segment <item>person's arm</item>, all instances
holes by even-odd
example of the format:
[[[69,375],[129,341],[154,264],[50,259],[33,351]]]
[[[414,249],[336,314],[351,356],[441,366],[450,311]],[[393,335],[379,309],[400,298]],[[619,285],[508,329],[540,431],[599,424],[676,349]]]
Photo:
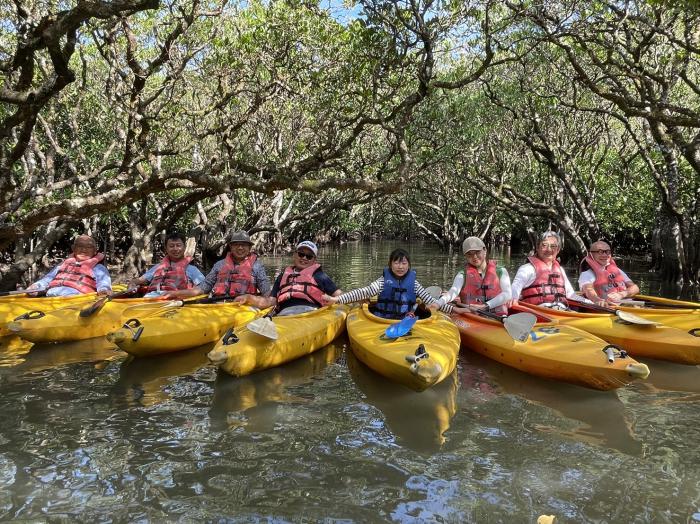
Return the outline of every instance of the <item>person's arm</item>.
[[[108,270],[105,266],[101,264],[97,264],[93,269],[93,273],[95,277],[97,292],[101,294],[107,294],[112,292],[111,278],[109,274]]]
[[[196,266],[192,265],[188,265],[186,270],[187,278],[192,282],[193,286],[199,286],[205,280],[205,276],[203,274]]]
[[[172,299],[193,297],[202,294],[208,294],[212,289],[217,280],[218,276],[219,268],[223,265],[223,261],[219,261],[214,266],[210,272],[200,284],[190,289],[170,291],[161,296],[164,299]]]
[[[383,290],[384,284],[384,278],[382,276],[367,286],[365,287],[353,290],[337,295],[332,296],[326,295],[323,297],[326,302],[333,303],[338,303],[345,304],[353,302],[358,302],[379,294]]]
[[[262,270],[265,276],[267,289],[267,295],[256,295],[246,294],[240,295],[234,299],[234,302],[250,305],[262,309],[277,306],[277,296],[281,283],[283,273],[280,273],[277,277],[271,290],[270,289],[269,279],[261,263]],[[259,291],[261,291],[259,281],[257,285]],[[254,265],[254,272],[256,266],[258,261],[256,261],[256,265]]]
[[[26,290],[29,291],[42,291],[47,289],[50,283],[54,278],[57,274],[60,266],[57,265],[48,273],[42,278],[29,286]]]
[[[154,277],[157,266],[156,264],[150,268],[141,276],[135,277],[129,281],[128,288],[130,290],[135,290],[139,287],[150,283]]]
[[[497,270],[501,291],[497,296],[487,301],[486,304],[489,309],[493,309],[502,305],[507,304],[512,301],[512,294],[510,277],[507,271],[504,267],[498,267]]]
[[[271,288],[270,279],[266,272],[265,268],[262,263],[257,259],[253,266],[253,274],[255,278],[256,286],[260,295],[266,297],[271,296]]]
[[[566,297],[568,300],[576,302],[591,303],[592,301],[585,297],[577,294],[573,288],[565,272],[562,267],[561,272],[563,277]]]
[[[584,297],[594,304],[602,306],[606,306],[606,300],[599,296],[595,290],[594,286],[595,278],[595,273],[589,269],[580,274],[578,281],[579,287]]]
[[[512,299],[516,301],[520,298],[522,290],[530,285],[534,282],[536,275],[535,268],[529,263],[521,265],[518,269],[514,278],[511,284]]]
[[[451,288],[437,300],[439,308],[453,301],[458,297],[461,290],[464,284],[464,271],[458,272],[453,281]]]
[[[632,297],[640,292],[639,288],[629,277],[625,272],[619,269],[621,275],[623,279],[626,289],[622,291],[612,292],[608,294],[608,301],[617,304],[622,300],[626,298]]]

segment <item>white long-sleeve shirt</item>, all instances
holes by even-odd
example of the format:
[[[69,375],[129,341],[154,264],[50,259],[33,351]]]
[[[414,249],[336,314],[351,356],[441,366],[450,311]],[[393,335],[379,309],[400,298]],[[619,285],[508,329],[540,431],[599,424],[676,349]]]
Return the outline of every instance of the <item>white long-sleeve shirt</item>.
[[[496,269],[499,280],[501,291],[497,296],[487,301],[486,304],[489,309],[493,309],[504,304],[510,300],[512,296],[510,277],[506,269],[502,267],[497,267]],[[464,271],[459,271],[455,277],[451,288],[441,297],[437,300],[440,306],[453,301],[458,297],[461,290],[464,285],[465,279]]]

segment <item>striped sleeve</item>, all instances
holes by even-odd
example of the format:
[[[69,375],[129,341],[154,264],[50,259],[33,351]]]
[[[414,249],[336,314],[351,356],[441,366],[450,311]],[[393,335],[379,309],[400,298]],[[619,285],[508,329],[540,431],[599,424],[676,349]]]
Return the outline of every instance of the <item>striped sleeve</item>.
[[[372,297],[379,294],[383,290],[384,284],[384,278],[382,276],[367,286],[362,288],[355,289],[342,294],[337,297],[338,303],[345,304],[353,302],[358,302]]]

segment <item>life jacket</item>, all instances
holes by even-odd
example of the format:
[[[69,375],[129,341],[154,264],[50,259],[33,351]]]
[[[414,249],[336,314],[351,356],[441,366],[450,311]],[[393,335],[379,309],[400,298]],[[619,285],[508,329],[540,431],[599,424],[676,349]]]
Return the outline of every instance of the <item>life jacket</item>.
[[[465,304],[484,304],[489,300],[498,296],[501,292],[500,280],[497,274],[495,261],[489,261],[486,268],[486,272],[482,278],[477,268],[468,263],[465,268],[465,279],[464,284],[459,294],[461,302]],[[500,315],[507,315],[507,308],[502,305],[494,308],[494,312]]]
[[[62,262],[55,277],[49,284],[48,288],[66,286],[77,290],[83,294],[92,293],[97,291],[97,286],[93,268],[104,259],[105,255],[98,252],[95,256],[85,261],[79,262],[73,257],[68,258]]]
[[[595,273],[595,279],[593,286],[596,292],[601,298],[605,299],[610,292],[621,291],[625,291],[627,286],[621,273],[618,267],[611,257],[610,262],[605,268],[600,264],[589,254],[583,259],[582,264],[587,263],[589,268]]]
[[[520,300],[526,303],[534,304],[551,303],[558,302],[566,305],[567,304],[563,273],[559,264],[556,260],[553,261],[551,271],[543,261],[531,255],[528,259],[535,269],[536,275],[534,282],[522,290]]]
[[[240,264],[235,262],[230,252],[229,252],[218,272],[217,280],[212,289],[211,293],[212,297],[235,297],[244,294],[257,294],[257,289],[253,272],[253,268],[258,256],[251,252]]]
[[[399,319],[404,317],[412,308],[416,302],[415,286],[416,274],[415,270],[409,270],[407,274],[399,280],[388,268],[383,269],[384,286],[378,297],[378,300],[373,309],[374,313],[381,317],[386,318]]]
[[[281,277],[279,290],[277,296],[278,305],[293,298],[302,299],[319,306],[323,305],[322,296],[325,294],[312,275],[321,268],[321,264],[315,263],[300,271],[296,270],[293,266],[288,266]]]
[[[187,275],[186,270],[192,258],[186,257],[176,262],[172,262],[170,258],[166,255],[158,265],[151,281],[147,288],[147,292],[162,290],[169,291],[184,289],[190,289],[194,286]]]

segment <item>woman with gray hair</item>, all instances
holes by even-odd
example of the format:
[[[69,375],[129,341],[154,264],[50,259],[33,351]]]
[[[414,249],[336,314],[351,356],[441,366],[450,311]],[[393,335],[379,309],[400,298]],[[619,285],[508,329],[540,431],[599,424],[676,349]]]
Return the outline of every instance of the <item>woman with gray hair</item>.
[[[567,300],[584,301],[581,297],[577,296],[563,269],[556,260],[562,244],[560,234],[550,230],[541,234],[534,256],[528,256],[528,262],[520,266],[513,280],[511,287],[513,299],[527,303],[549,307],[567,308]]]

